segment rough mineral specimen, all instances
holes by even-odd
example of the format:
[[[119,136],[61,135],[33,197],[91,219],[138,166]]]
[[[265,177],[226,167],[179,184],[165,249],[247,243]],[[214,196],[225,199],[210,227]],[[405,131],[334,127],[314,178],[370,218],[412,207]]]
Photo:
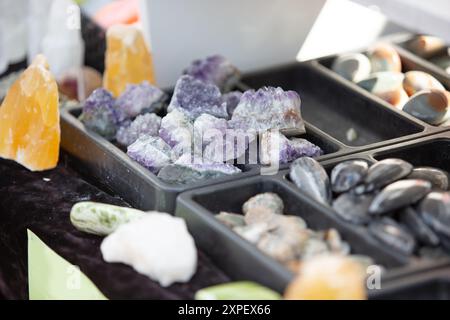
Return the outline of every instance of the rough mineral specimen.
[[[238,91],[233,91],[222,95],[222,101],[226,103],[227,105],[227,109],[228,115],[231,117],[233,115],[234,111],[238,105],[242,96],[242,92]]]
[[[48,65],[45,56],[38,55],[33,62],[10,88],[0,108],[0,157],[14,160],[32,171],[39,171],[53,168],[57,165],[59,153],[60,134],[58,89],[54,78],[48,70]]]
[[[80,118],[87,128],[101,135],[107,139],[110,140],[114,139],[118,126],[124,122],[126,118],[125,114],[114,106],[114,99],[110,92],[104,89],[96,89],[85,102],[83,108],[83,112]]]
[[[323,154],[323,151],[317,146],[304,139],[298,138],[294,138],[290,140],[283,135],[278,131],[268,131],[263,133],[261,139],[261,147],[260,162],[264,165],[270,165],[278,160],[280,164],[285,164],[304,156],[313,157],[317,157]]]
[[[246,91],[242,96],[239,104],[234,111],[232,118],[229,122],[230,128],[247,130],[252,129],[261,132],[271,129],[277,129],[297,133],[295,134],[305,133],[305,128],[300,109],[301,101],[299,96],[296,92],[290,91],[285,91],[281,88],[265,87],[257,91],[251,90]]]
[[[240,169],[232,165],[220,163],[215,163],[208,161],[201,163],[190,163],[186,156],[183,156],[173,164],[168,165],[161,169],[158,175],[160,179],[168,183],[175,184],[191,184],[203,180],[217,178],[229,175],[240,173]]]
[[[107,34],[107,49],[105,59],[104,87],[111,92],[116,97],[123,93],[126,88],[127,84],[137,84],[145,81],[154,84],[154,74],[152,57],[146,44],[142,33],[135,26],[123,25],[116,25],[109,28]]]
[[[229,91],[236,83],[239,80],[240,76],[239,72],[237,68],[231,64],[231,62],[224,57],[219,55],[214,55],[201,60],[197,60],[193,61],[191,65],[184,71],[184,73],[204,82],[214,84],[220,88],[223,92]]]
[[[135,117],[139,115],[139,114],[157,112],[161,109],[163,103],[166,97],[166,95],[163,91],[156,87],[150,84],[146,80],[140,84],[136,85],[132,84],[127,85],[125,90],[116,102],[117,107],[121,109],[130,117]]]
[[[169,112],[176,109],[182,109],[191,119],[195,119],[205,113],[221,118],[228,118],[227,108],[226,104],[222,100],[220,90],[216,85],[198,80],[193,77],[188,75],[183,75],[177,82],[172,99],[168,108]]]
[[[207,145],[216,139],[223,140],[223,136],[226,134],[227,126],[227,121],[224,119],[218,118],[208,114],[203,114],[194,121],[194,127],[195,143],[202,143],[202,147]]]
[[[132,144],[128,148],[127,154],[134,160],[150,170],[152,172],[156,174],[165,166],[169,165],[172,161],[173,155],[170,146],[165,143],[162,139],[158,137],[146,136],[142,136]]]
[[[174,149],[176,153],[180,156],[185,153],[190,153],[192,148],[193,126],[188,116],[181,110],[173,110],[162,119],[161,123],[161,127],[159,131],[159,135],[168,145]]]
[[[212,160],[216,162],[227,162],[234,159],[239,159],[245,156],[250,144],[256,139],[256,135],[238,130],[232,130],[230,129],[226,131],[226,135],[222,138],[218,136],[207,145],[205,147],[203,151],[203,156],[208,159]],[[238,163],[244,163],[243,161]]]
[[[160,126],[161,122],[161,118],[153,113],[148,113],[139,116],[127,126],[121,126],[118,131],[116,137],[117,142],[124,146],[128,146],[135,142],[139,137],[145,135],[154,136],[158,136]]]

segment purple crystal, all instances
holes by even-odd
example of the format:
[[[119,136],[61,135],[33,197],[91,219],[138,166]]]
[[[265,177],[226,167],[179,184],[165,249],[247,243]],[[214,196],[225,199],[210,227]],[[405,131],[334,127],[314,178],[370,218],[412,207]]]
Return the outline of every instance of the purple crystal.
[[[208,161],[201,163],[189,163],[189,158],[186,154],[174,163],[175,164],[168,165],[161,169],[157,177],[168,183],[175,184],[189,184],[208,179],[212,179],[240,173],[240,169],[232,165],[220,163],[215,163]]]
[[[278,160],[280,164],[285,164],[304,156],[311,157],[317,157],[323,154],[323,151],[317,146],[304,139],[296,138],[290,140],[278,131],[268,131],[262,134],[261,140],[260,163],[264,165],[269,165]]]
[[[202,143],[202,148],[200,150],[207,145],[217,138],[221,138],[225,135],[227,128],[227,122],[225,119],[217,118],[211,115],[207,114],[203,114],[194,121],[194,127],[195,143]]]
[[[264,87],[257,91],[251,90],[246,91],[242,96],[239,104],[234,111],[232,118],[229,122],[230,128],[246,130],[252,129],[261,132],[271,129],[277,129],[298,134],[306,132],[300,109],[301,101],[299,95],[293,91],[285,91],[280,88],[268,87]]]
[[[165,143],[162,139],[158,137],[146,136],[142,136],[132,144],[128,148],[127,154],[134,160],[150,170],[152,172],[156,174],[160,171],[161,168],[172,163],[173,155],[170,146]]]
[[[86,128],[95,132],[110,140],[114,139],[118,126],[125,122],[126,116],[122,110],[116,108],[114,99],[111,93],[104,89],[97,89],[92,93],[84,103],[83,108],[83,112],[79,119],[85,124]]]
[[[234,66],[227,59],[222,56],[218,55],[214,55],[201,60],[197,60],[193,61],[191,65],[184,71],[184,73],[204,82],[214,84],[220,88],[224,92],[228,91],[239,81],[240,75],[238,69]]]
[[[148,113],[139,116],[130,124],[120,127],[117,133],[116,138],[118,143],[124,146],[128,146],[135,142],[140,136],[145,135],[154,136],[158,136],[160,126],[161,122],[161,118],[153,113]]]
[[[195,119],[205,113],[221,118],[228,118],[226,107],[226,104],[222,102],[221,95],[219,88],[212,84],[203,82],[185,74],[177,82],[172,99],[168,108],[168,112],[178,109],[182,109],[191,119]]]
[[[238,91],[233,91],[222,95],[222,101],[226,103],[227,105],[227,111],[230,117],[231,116],[232,116],[234,112],[234,111],[238,105],[242,96],[242,92]]]
[[[291,159],[289,162],[297,159],[301,157],[309,157],[313,158],[321,156],[324,154],[323,150],[318,146],[312,143],[305,139],[299,138],[293,138],[289,140],[291,148],[292,148]]]
[[[192,148],[193,130],[193,125],[187,115],[183,111],[179,110],[174,110],[166,115],[162,120],[161,125],[159,132],[159,136],[171,147],[172,147],[177,155],[180,156],[185,153],[190,153]]]
[[[241,160],[241,157],[245,156],[247,150],[251,142],[255,141],[256,137],[256,134],[248,132],[244,132],[239,130],[234,130],[228,129],[223,137],[224,138],[217,137],[207,145],[204,149],[203,154],[204,158],[210,159],[216,162],[227,162],[232,160],[237,159]],[[244,162],[245,164],[245,157]]]
[[[125,112],[128,117],[133,118],[140,114],[147,113],[158,112],[161,107],[166,97],[166,95],[163,91],[156,87],[151,85],[146,81],[145,81],[140,84],[128,84],[125,90],[121,95],[116,101],[116,106]]]

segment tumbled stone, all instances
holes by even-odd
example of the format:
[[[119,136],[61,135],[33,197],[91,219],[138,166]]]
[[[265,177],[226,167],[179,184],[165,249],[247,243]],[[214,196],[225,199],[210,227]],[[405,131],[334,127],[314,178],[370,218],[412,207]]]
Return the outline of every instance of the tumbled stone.
[[[161,118],[155,114],[151,113],[147,113],[139,116],[127,126],[121,126],[117,132],[116,139],[118,143],[124,146],[128,146],[135,142],[140,136],[145,135],[154,136],[158,136],[161,120]]]
[[[181,109],[193,120],[205,113],[220,118],[228,118],[227,108],[226,104],[222,100],[221,94],[219,89],[216,85],[198,80],[193,77],[188,75],[184,75],[177,81],[171,101],[168,110],[170,112],[176,109]]]
[[[224,92],[228,91],[239,81],[240,75],[238,69],[234,66],[224,57],[219,55],[215,55],[206,58],[193,61],[191,65],[184,71],[184,73],[204,82],[214,84],[220,88]]]
[[[399,55],[395,49],[391,45],[387,44],[379,44],[373,48],[368,54],[372,67],[372,73],[387,71],[392,72],[401,72],[402,68],[401,60]]]
[[[160,110],[163,105],[164,100],[166,99],[166,95],[163,91],[156,87],[150,84],[146,81],[136,85],[132,84],[127,85],[125,90],[116,101],[117,107],[123,110],[128,116],[132,118],[138,116],[139,114],[157,112]]]
[[[172,151],[169,145],[165,143],[162,139],[158,137],[146,136],[142,136],[138,139],[131,145],[128,148],[127,154],[134,160],[142,165],[148,169],[153,173],[157,174],[161,168],[168,165],[172,162],[173,156]]]
[[[290,140],[283,135],[278,131],[267,131],[261,135],[261,142],[260,163],[264,165],[269,165],[277,161],[281,164],[285,164],[304,156],[313,157],[317,157],[323,154],[323,151],[317,146],[304,139],[298,138],[294,138]]]
[[[436,79],[432,76],[427,73],[420,71],[410,71],[405,73],[405,77],[403,81],[403,86],[408,95],[411,96],[421,91],[430,89],[445,90],[444,86]]]
[[[159,132],[159,136],[171,147],[175,149],[178,155],[181,155],[186,152],[190,153],[192,147],[193,129],[193,125],[187,115],[183,111],[179,110],[174,110],[165,116],[161,121],[161,126]]]
[[[421,57],[428,58],[440,52],[444,51],[446,47],[445,42],[441,39],[437,37],[425,35],[420,35],[408,43],[409,49]]]
[[[231,117],[233,115],[234,111],[238,105],[242,96],[242,92],[238,91],[233,91],[222,95],[222,101],[226,103],[227,107],[227,111],[229,116]]]
[[[84,124],[86,128],[95,132],[110,140],[114,139],[119,125],[125,121],[126,117],[122,110],[116,108],[114,99],[110,92],[101,88],[94,91],[84,103],[83,108],[83,112],[80,119]]]
[[[301,116],[301,112],[300,108],[301,102],[299,95],[293,91],[285,91],[281,88],[265,87],[257,91],[253,90],[246,91],[242,96],[239,104],[233,114],[232,118],[229,122],[229,126],[234,129],[250,130],[254,130],[258,132],[263,132],[270,129],[278,129],[288,133],[300,134],[305,132],[304,122]]]
[[[354,82],[358,82],[366,78],[370,75],[371,71],[371,64],[369,59],[364,54],[358,53],[352,53],[348,54],[342,55],[335,59],[332,65],[332,70],[348,80]]]
[[[436,90],[424,90],[411,97],[411,99],[407,102],[403,108],[404,111],[419,119],[432,125],[438,125],[444,122],[449,118],[450,100],[450,93],[444,90]]]
[[[358,85],[380,98],[398,108],[401,109],[408,100],[408,96],[403,87],[404,74],[397,72],[379,72],[373,74],[368,78],[359,82],[358,81]]]

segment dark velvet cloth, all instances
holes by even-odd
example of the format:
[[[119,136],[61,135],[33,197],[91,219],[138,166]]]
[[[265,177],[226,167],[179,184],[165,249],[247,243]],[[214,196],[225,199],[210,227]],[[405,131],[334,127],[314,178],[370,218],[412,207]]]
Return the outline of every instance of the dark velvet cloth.
[[[27,228],[32,231],[53,250],[71,263],[78,266],[109,299],[192,299],[196,291],[202,288],[229,281],[226,275],[212,264],[204,254],[199,251],[198,271],[188,284],[176,284],[164,289],[146,276],[136,273],[131,267],[121,264],[108,264],[102,258],[100,247],[102,238],[77,231],[71,224],[69,217],[71,207],[78,201],[94,201],[119,205],[128,205],[118,197],[113,197],[87,182],[65,165],[61,164],[54,170],[38,173],[29,171],[11,161],[0,160],[0,297],[11,299],[26,299],[28,295],[27,258]]]

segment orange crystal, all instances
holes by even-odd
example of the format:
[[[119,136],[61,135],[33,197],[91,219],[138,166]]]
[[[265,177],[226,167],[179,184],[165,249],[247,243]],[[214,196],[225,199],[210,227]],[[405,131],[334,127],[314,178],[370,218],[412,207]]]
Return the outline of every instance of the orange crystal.
[[[285,294],[285,298],[289,300],[361,300],[366,298],[365,281],[365,273],[363,267],[356,261],[348,257],[333,255],[323,255],[306,261],[302,264],[300,272],[297,278],[288,287]]]
[[[144,81],[154,84],[155,83],[152,57],[143,36],[141,31],[134,26],[124,25],[115,25],[108,29],[107,36],[107,48],[105,62],[104,87],[117,97],[123,92],[128,84],[138,84]]]
[[[59,101],[57,83],[49,71],[46,58],[42,55],[38,55],[33,62],[10,88],[0,108],[0,157],[13,160],[33,171],[40,171],[53,168],[57,165],[59,154],[60,135],[59,112]]]

